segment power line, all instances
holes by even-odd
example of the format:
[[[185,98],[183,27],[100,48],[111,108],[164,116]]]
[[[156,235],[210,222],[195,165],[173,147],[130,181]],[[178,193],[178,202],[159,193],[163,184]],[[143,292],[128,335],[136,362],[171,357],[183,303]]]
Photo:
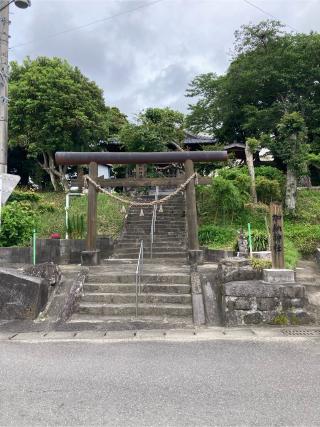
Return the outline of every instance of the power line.
[[[144,8],[149,7],[162,2],[166,0],[154,0],[152,2],[138,6],[134,8],[126,10],[127,11],[120,12],[98,20],[92,21],[86,24],[79,26],[67,29],[41,38],[41,40],[46,40],[57,37],[61,35],[80,30],[81,29],[89,27],[112,19],[121,16],[131,13]],[[25,46],[33,43],[37,41],[38,41],[38,39],[34,39],[27,42],[16,45],[11,47],[10,49],[13,49]]]
[[[0,8],[0,12],[10,5],[10,4],[14,2],[14,0],[11,0],[6,3],[8,4],[6,4]]]
[[[267,11],[261,8],[255,4],[248,0],[242,0],[246,3],[251,6],[255,8],[266,15],[273,18],[274,19],[279,20],[278,17],[277,17],[273,15]],[[284,24],[289,28],[297,32],[299,32],[299,30],[292,26],[288,24]]]

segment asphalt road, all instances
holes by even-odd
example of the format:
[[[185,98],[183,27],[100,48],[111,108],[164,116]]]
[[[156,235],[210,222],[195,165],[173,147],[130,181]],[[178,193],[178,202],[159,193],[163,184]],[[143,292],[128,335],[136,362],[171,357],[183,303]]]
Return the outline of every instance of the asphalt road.
[[[320,426],[320,340],[310,340],[292,339],[289,341],[220,341],[185,343],[140,342],[136,343],[26,343],[0,342],[0,425],[39,426],[81,425],[144,426],[192,426],[287,425]]]

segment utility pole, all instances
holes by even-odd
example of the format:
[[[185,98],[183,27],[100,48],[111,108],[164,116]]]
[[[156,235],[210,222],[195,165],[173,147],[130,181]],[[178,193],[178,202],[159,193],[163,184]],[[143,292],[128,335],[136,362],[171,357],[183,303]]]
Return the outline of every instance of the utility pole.
[[[8,87],[9,69],[8,60],[9,38],[9,26],[10,22],[9,17],[9,5],[14,2],[17,7],[23,9],[24,9],[32,5],[30,0],[2,0],[0,3],[0,174],[7,173],[8,140]]]
[[[9,28],[9,3],[6,8],[4,2],[1,2],[0,21],[1,28],[0,35],[0,173],[7,173],[7,162],[8,140],[8,81],[9,71],[8,62]]]

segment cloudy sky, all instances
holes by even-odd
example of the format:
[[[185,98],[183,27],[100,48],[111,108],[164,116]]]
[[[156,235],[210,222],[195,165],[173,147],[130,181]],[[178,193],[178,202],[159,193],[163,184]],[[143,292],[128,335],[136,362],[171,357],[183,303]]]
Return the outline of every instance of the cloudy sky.
[[[154,106],[168,106],[186,112],[189,100],[185,98],[185,91],[189,83],[195,75],[211,71],[222,74],[227,68],[233,41],[233,32],[243,24],[254,23],[272,16],[277,18],[288,25],[287,30],[296,29],[301,32],[320,31],[320,0],[116,0],[32,0],[32,7],[25,10],[18,9],[11,4],[11,19],[10,60],[22,61],[25,56],[35,57],[41,55],[62,57],[80,68],[82,72],[102,87],[108,104],[117,106],[131,118],[143,108]]]

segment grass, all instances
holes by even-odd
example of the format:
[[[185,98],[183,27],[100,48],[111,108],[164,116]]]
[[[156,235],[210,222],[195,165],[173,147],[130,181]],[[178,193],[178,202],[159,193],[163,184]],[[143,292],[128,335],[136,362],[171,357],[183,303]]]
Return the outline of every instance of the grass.
[[[320,191],[312,190],[303,190],[298,192],[297,201],[297,206],[295,215],[285,216],[284,221],[285,247],[285,264],[287,268],[294,268],[301,257],[308,257],[313,255],[317,247],[320,246]],[[200,218],[200,230],[199,237],[207,236],[202,243],[212,249],[234,249],[236,243],[238,232],[241,228],[246,232],[248,223],[251,223],[252,230],[256,230],[262,233],[266,233],[266,220],[267,213],[263,204],[253,207],[248,205],[239,213],[238,218],[231,222],[215,220],[213,216],[209,218],[204,216]],[[206,230],[213,226],[213,231],[211,235]]]
[[[35,207],[40,206],[47,207],[44,212],[39,211],[39,223],[37,231],[38,237],[49,238],[52,233],[60,233],[64,238],[65,230],[65,193],[51,193],[37,193],[40,197],[40,201],[35,203]],[[118,236],[122,229],[125,214],[121,212],[121,203],[111,198],[104,194],[98,194],[98,206],[97,210],[98,234],[114,237]],[[84,214],[85,218],[87,214],[87,196],[71,197],[69,213],[72,215]]]

